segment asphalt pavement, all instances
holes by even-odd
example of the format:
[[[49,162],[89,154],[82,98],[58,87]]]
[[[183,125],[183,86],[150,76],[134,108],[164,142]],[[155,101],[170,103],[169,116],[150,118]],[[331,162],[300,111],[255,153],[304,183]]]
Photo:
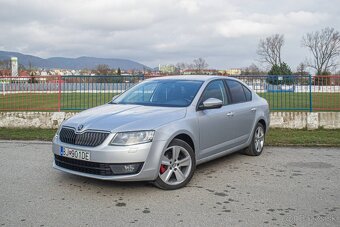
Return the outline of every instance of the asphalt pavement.
[[[146,182],[107,182],[71,175],[52,169],[51,143],[0,141],[0,226],[178,226],[340,226],[340,148],[312,148],[266,147],[263,154],[258,157],[251,157],[239,154],[233,154],[198,166],[195,175],[187,187],[173,191],[163,191]]]

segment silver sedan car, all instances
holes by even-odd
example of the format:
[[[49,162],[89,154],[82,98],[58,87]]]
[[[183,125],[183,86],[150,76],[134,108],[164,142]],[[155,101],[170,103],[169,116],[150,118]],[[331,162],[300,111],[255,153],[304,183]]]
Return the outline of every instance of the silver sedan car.
[[[117,181],[151,181],[158,187],[164,189],[177,189],[186,185],[192,177],[197,165],[240,150],[247,155],[258,156],[263,150],[265,135],[269,127],[269,112],[268,103],[242,82],[233,78],[217,76],[172,76],[168,77],[150,79],[138,84],[106,104],[82,112],[64,121],[58,130],[53,140],[53,148],[54,158],[53,167],[64,172],[97,179]]]

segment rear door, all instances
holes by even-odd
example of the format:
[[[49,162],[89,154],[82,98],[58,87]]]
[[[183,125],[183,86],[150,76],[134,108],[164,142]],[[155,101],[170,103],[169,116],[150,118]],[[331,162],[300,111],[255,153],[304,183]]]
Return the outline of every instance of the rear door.
[[[232,114],[232,118],[235,126],[234,130],[232,134],[233,138],[236,143],[234,146],[244,144],[248,139],[251,133],[254,124],[256,113],[256,108],[252,101],[252,94],[250,90],[245,86],[239,82],[235,80],[230,79],[226,79],[227,89],[231,99],[231,103],[230,106]]]

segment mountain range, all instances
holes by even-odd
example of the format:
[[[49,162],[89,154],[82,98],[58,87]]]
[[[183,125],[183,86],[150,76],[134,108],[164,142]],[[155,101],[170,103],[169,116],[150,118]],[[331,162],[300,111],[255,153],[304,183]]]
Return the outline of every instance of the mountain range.
[[[135,61],[125,59],[113,58],[107,58],[85,57],[71,58],[61,57],[41,58],[36,56],[23,54],[16,52],[0,51],[0,61],[8,60],[12,57],[18,57],[18,63],[23,65],[27,68],[31,63],[31,66],[36,68],[53,69],[73,69],[77,70],[84,69],[95,69],[99,64],[103,64],[107,65],[111,68],[121,68],[122,70],[126,70],[130,69],[137,70],[150,69],[150,68],[142,64]]]

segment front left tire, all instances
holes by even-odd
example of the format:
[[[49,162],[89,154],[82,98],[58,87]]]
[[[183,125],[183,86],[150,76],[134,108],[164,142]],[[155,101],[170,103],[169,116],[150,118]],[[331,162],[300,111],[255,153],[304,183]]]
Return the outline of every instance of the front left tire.
[[[194,173],[196,166],[195,154],[191,146],[184,141],[179,139],[174,139],[163,153],[161,157],[158,178],[154,181],[155,186],[165,190],[173,190],[181,188],[185,186],[191,179]]]

